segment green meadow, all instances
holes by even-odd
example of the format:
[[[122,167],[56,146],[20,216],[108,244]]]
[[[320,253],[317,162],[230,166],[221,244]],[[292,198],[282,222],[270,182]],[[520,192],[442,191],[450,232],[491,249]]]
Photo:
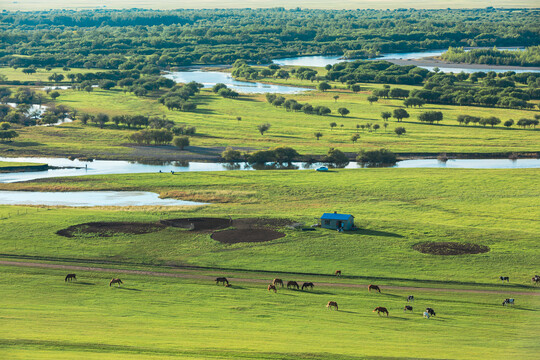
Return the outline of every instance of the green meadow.
[[[92,69],[80,68],[72,69],[68,71],[63,70],[63,68],[52,68],[49,72],[44,68],[35,68],[36,72],[32,74],[26,74],[22,72],[23,68],[18,68],[16,69],[8,67],[0,67],[0,76],[4,75],[8,81],[19,81],[42,82],[50,83],[49,76],[55,73],[64,75],[65,78],[63,82],[58,85],[64,85],[69,83],[69,79],[66,77],[70,73],[92,73],[98,71],[107,71],[103,69]]]
[[[402,100],[382,99],[371,105],[367,100],[372,88],[364,85],[362,93],[355,94],[342,88],[322,93],[317,91],[287,96],[303,103],[328,106],[332,111],[330,117],[291,112],[269,105],[261,94],[244,96],[237,100],[222,98],[205,89],[193,99],[199,107],[195,112],[170,111],[153,98],[138,98],[134,95],[117,90],[106,91],[97,89],[90,93],[71,90],[62,91],[56,102],[90,114],[105,113],[112,116],[123,114],[155,116],[165,116],[179,124],[185,124],[197,127],[197,135],[191,137],[191,146],[221,149],[230,146],[246,149],[263,149],[276,146],[291,146],[304,155],[321,155],[326,153],[331,146],[352,153],[365,149],[387,148],[395,152],[410,153],[500,153],[538,151],[540,133],[534,129],[472,126],[459,126],[455,118],[461,114],[480,116],[492,115],[500,118],[503,122],[508,119],[533,118],[535,111],[459,106],[427,105],[420,109],[408,109],[411,117],[399,123],[391,118],[386,129],[380,114],[384,111],[391,111],[402,106]],[[53,127],[31,127],[18,130],[20,136],[12,143],[0,144],[0,149],[13,149],[13,154],[34,155],[81,155],[105,158],[134,158],[139,151],[128,145],[128,137],[134,130],[119,128],[110,122],[102,129],[90,124],[86,126],[77,121]],[[418,122],[418,114],[427,110],[441,110],[444,114],[444,119],[439,126]],[[271,124],[270,130],[263,135],[258,134],[257,125],[267,122]],[[378,130],[357,129],[357,125],[369,124],[381,126]],[[350,109],[350,115],[342,117],[336,113],[341,106]],[[399,137],[393,131],[398,126],[405,126],[407,133]],[[355,144],[351,140],[352,134],[359,134],[360,138]],[[314,132],[320,132],[324,135],[317,141]],[[153,152],[155,148],[148,148],[143,151]],[[332,122],[338,125],[334,128],[329,127]],[[178,152],[179,156],[187,154]]]
[[[522,295],[514,307],[501,307],[503,295],[451,292],[417,291],[412,313],[403,311],[408,291],[398,290],[368,293],[366,289],[350,289],[316,285],[313,291],[279,290],[275,293],[267,291],[264,284],[240,283],[228,288],[217,286],[211,281],[132,275],[122,275],[124,285],[119,288],[107,286],[114,272],[77,271],[78,282],[64,283],[65,270],[25,269],[2,265],[1,288],[2,321],[4,330],[0,336],[0,350],[6,359],[101,359],[105,358],[124,359],[344,359],[481,359],[535,358],[538,351],[538,296]],[[422,310],[429,306],[436,310],[437,315],[428,319],[422,318]],[[378,306],[385,306],[391,316],[379,316],[371,310]],[[339,311],[328,310],[325,306],[328,301],[338,301]]]
[[[53,208],[1,207],[2,227],[0,246],[4,254],[83,259],[104,259],[153,265],[169,264],[304,273],[331,274],[338,268],[351,276],[377,278],[387,284],[414,281],[434,287],[430,281],[450,282],[457,285],[496,284],[500,275],[509,276],[516,284],[527,285],[539,266],[537,241],[540,228],[537,220],[540,214],[538,205],[537,169],[492,170],[438,169],[356,169],[320,173],[313,171],[237,171],[200,173],[108,175],[77,178],[44,179],[36,182],[1,184],[1,190],[71,191],[94,190],[140,190],[157,192],[163,196],[211,203],[205,206],[170,209],[157,207],[137,208]],[[284,218],[310,225],[324,212],[353,213],[360,231],[342,234],[325,228],[312,232],[283,229],[287,236],[270,242],[255,243],[223,244],[212,239],[209,233],[196,233],[176,228],[168,228],[149,234],[116,236],[112,239],[91,237],[66,238],[56,235],[57,231],[72,225],[95,221],[156,221],[169,218],[203,216],[244,218],[249,217]],[[470,243],[489,246],[490,252],[475,255],[443,256],[423,254],[411,249],[414,244],[425,242],[448,241]],[[23,240],[16,235],[25,233]]]

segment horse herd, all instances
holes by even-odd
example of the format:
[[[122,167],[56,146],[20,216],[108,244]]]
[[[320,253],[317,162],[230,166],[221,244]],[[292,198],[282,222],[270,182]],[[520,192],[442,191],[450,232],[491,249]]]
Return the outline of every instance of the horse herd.
[[[308,289],[313,290],[315,285],[311,282],[304,282],[300,288],[299,284],[295,281],[288,281],[286,285],[287,289],[303,290]],[[277,293],[278,287],[285,288],[285,284],[282,279],[276,278],[267,286],[267,290]],[[219,277],[215,279],[216,285],[222,284],[226,287],[231,287],[231,285],[227,278],[223,277]],[[374,308],[373,312],[377,312],[378,316],[382,313],[389,317],[389,312],[387,308],[381,306]],[[338,311],[339,307],[338,303],[335,301],[330,301],[326,304],[327,309]],[[428,318],[431,316],[435,316],[435,311],[431,308],[428,307],[424,313],[424,317]],[[377,291],[381,294],[381,287],[371,284],[368,287],[368,291]],[[404,308],[404,312],[409,311],[413,312],[413,307],[407,304]],[[407,302],[411,302],[415,300],[413,295],[409,295],[407,298]],[[337,271],[335,276],[340,276],[342,272]]]
[[[300,288],[299,284],[295,281],[288,281],[286,285],[287,289],[305,290],[308,289],[313,290],[315,285],[311,282],[304,282]],[[267,290],[277,293],[277,288],[279,285],[282,289],[285,286],[283,280],[278,278],[276,278],[268,285]],[[216,285],[221,284],[226,287],[232,287],[227,278],[223,277],[219,277],[215,279]],[[427,307],[422,316],[428,319],[432,316],[435,316],[435,311],[431,308]],[[377,312],[378,315],[383,314],[389,315],[387,308],[379,306],[374,309],[373,312]],[[338,303],[335,301],[329,301],[326,306],[329,309],[333,309],[338,310]],[[109,281],[109,286],[116,284],[119,286],[124,283],[118,278],[114,278]],[[510,305],[514,305],[514,298],[506,298],[502,304],[503,306]],[[77,279],[75,274],[67,274],[65,278],[65,282],[69,282]],[[371,292],[371,290],[381,292],[380,286],[370,284],[367,291]],[[531,280],[536,285],[540,284],[540,275],[534,275]],[[404,312],[413,311],[413,307],[409,305],[405,305]],[[505,276],[499,276],[500,280],[503,281],[509,282],[509,277]],[[408,303],[414,301],[414,296],[410,294],[407,298]],[[341,276],[341,270],[336,270],[335,275],[339,277]]]

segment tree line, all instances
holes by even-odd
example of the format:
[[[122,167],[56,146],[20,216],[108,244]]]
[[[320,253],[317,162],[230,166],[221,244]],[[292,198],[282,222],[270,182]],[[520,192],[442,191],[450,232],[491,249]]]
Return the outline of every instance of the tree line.
[[[517,44],[524,46],[537,45],[539,24],[537,13],[533,10],[522,9],[518,12],[499,9],[416,10],[412,9],[380,10],[321,10],[272,8],[265,9],[147,10],[136,9],[122,10],[109,10],[103,9],[74,11],[66,10],[23,12],[0,12],[0,29],[2,33],[0,51],[0,63],[12,66],[26,67],[30,66],[79,67],[128,70],[146,66],[163,68],[195,64],[231,64],[237,59],[258,63],[268,63],[272,58],[313,54],[331,54],[344,55],[349,58],[363,57],[367,58],[381,53],[415,51],[466,46],[513,46]]]
[[[479,64],[500,65],[523,66],[540,66],[540,46],[529,46],[524,51],[506,50],[500,50],[495,47],[486,49],[472,49],[466,52],[463,47],[453,48],[455,47],[450,47],[446,52],[441,55],[442,59],[447,61],[454,62],[475,63]]]

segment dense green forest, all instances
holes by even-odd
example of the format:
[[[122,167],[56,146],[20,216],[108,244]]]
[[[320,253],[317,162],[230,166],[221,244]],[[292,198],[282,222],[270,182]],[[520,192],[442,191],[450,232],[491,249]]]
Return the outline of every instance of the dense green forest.
[[[1,12],[0,17],[0,64],[23,67],[63,66],[130,70],[134,69],[149,73],[155,72],[157,67],[203,64],[232,63],[239,58],[254,63],[267,63],[273,58],[309,54],[342,54],[349,57],[369,57],[379,53],[399,52],[467,46],[537,46],[540,30],[539,11],[533,10],[468,9],[456,10],[424,10],[404,9],[388,11],[370,10],[314,10],[273,8],[275,9],[194,10],[160,11],[138,9],[77,11],[58,10],[45,12]]]
[[[499,65],[530,66],[540,66],[540,46],[532,46],[523,51],[499,50],[497,48],[485,49],[473,49],[469,51],[465,51],[462,47],[458,48],[451,47],[441,56],[444,60],[453,62],[476,63],[480,64]]]

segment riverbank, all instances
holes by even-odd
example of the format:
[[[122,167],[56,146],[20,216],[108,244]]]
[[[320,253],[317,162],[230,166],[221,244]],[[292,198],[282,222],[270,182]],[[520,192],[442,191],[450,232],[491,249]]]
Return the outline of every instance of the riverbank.
[[[397,65],[413,65],[421,67],[440,67],[455,69],[459,72],[465,67],[469,69],[477,69],[484,72],[493,71],[540,71],[540,67],[531,67],[509,66],[502,66],[482,64],[456,63],[444,61],[439,57],[424,57],[426,58],[414,59],[387,59],[385,60]]]
[[[26,172],[44,171],[49,168],[47,164],[35,163],[30,162],[26,163],[14,162],[10,162],[0,161],[0,173]]]

